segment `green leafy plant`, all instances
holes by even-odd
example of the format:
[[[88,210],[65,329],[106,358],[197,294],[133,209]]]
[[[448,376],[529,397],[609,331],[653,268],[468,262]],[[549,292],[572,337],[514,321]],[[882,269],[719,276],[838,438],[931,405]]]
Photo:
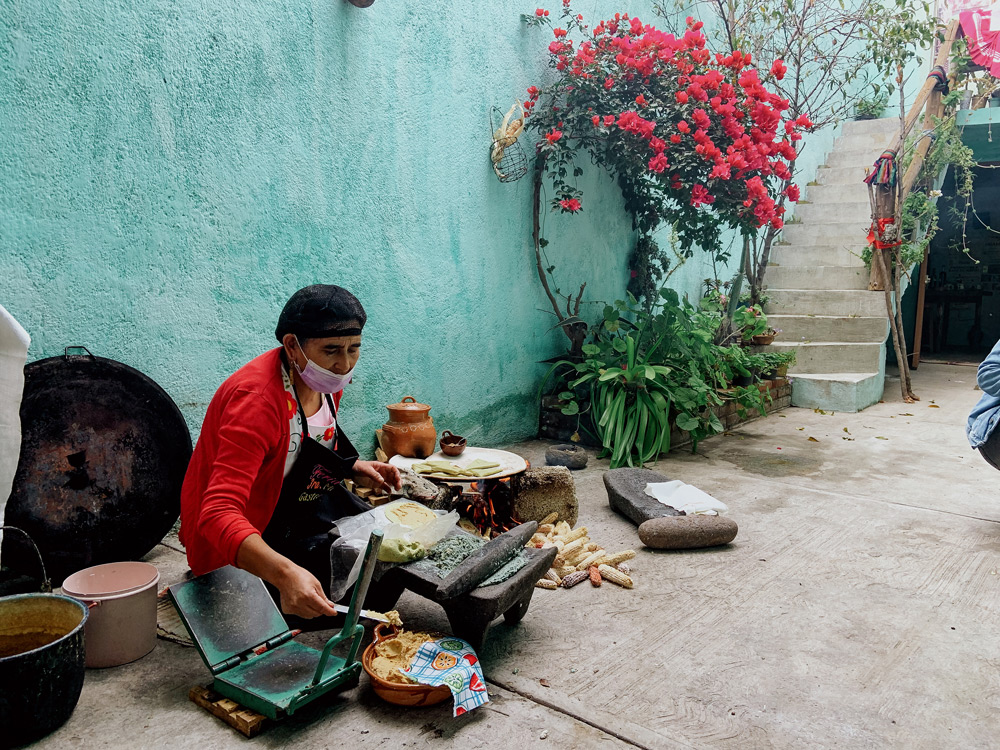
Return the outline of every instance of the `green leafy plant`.
[[[731,388],[734,377],[743,374],[752,377],[748,354],[737,345],[721,346],[713,342],[722,318],[719,303],[707,298],[698,308],[669,289],[660,289],[659,302],[650,309],[641,307],[634,296],[605,307],[603,321],[591,331],[590,341],[582,346],[582,361],[561,360],[553,364],[545,380],[557,372],[561,383],[559,394],[565,414],[588,414],[592,432],[602,447],[602,457],[610,457],[612,468],[645,464],[670,448],[672,426],[689,433],[696,450],[699,440],[723,430],[723,424],[712,408],[734,399],[742,415],[752,408],[764,414],[767,396],[755,385]]]
[[[881,118],[885,113],[888,106],[888,94],[880,94],[876,92],[871,98],[859,98],[854,105],[854,120],[867,120]]]

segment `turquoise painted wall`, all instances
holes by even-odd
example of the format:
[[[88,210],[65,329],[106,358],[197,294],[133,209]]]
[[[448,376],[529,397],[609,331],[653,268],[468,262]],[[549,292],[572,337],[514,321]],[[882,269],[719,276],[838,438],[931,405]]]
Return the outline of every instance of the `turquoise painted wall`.
[[[382,1],[360,10],[340,0],[245,2],[70,0],[0,0],[0,300],[32,333],[31,359],[52,356],[75,344],[146,371],[172,395],[196,431],[213,390],[231,372],[275,343],[271,332],[283,302],[299,287],[316,282],[339,283],[355,291],[370,313],[357,380],[345,395],[344,423],[362,446],[386,417],[384,405],[409,394],[432,404],[437,426],[466,434],[477,444],[499,444],[535,434],[539,361],[564,350],[535,276],[529,236],[531,210],[530,179],[503,186],[488,167],[489,106],[506,107],[530,85],[547,79],[543,53],[548,33],[523,29],[518,15],[536,6],[504,0],[486,5],[446,0],[431,5]],[[612,179],[590,166],[584,178],[586,209],[580,217],[547,216],[548,254],[566,291],[588,280],[587,299],[600,303],[622,297],[633,236]],[[670,281],[674,287],[695,297],[712,269],[706,258],[695,256]],[[591,0],[578,6],[590,18],[623,9],[653,19],[646,2]]]

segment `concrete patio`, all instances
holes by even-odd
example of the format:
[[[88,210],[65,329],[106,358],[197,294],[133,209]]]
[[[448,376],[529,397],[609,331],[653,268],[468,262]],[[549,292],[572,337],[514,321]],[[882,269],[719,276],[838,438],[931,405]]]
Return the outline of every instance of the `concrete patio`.
[[[640,552],[635,562],[635,590],[581,585],[571,590],[537,591],[525,620],[516,628],[496,624],[481,655],[493,702],[456,720],[447,706],[406,710],[382,704],[363,680],[358,689],[276,725],[251,742],[258,747],[333,748],[337,747],[772,748],[994,748],[1000,705],[1000,641],[995,636],[1000,607],[1000,500],[996,472],[967,447],[962,426],[976,398],[974,367],[923,365],[914,375],[919,404],[901,404],[896,381],[887,382],[885,401],[854,415],[791,408],[700,444],[698,453],[676,452],[652,468],[702,488],[728,504],[741,532],[732,546],[702,551],[668,553]],[[249,741],[187,700],[188,689],[209,677],[195,650],[161,640],[154,652],[134,665],[89,673],[79,705],[66,725],[35,748],[244,748]],[[601,478],[607,462],[592,460],[590,468],[576,475],[582,522],[609,550],[640,546],[633,526],[610,512]],[[445,628],[442,611],[409,595],[399,605],[409,628]],[[176,538],[168,538],[147,558],[158,565],[167,584],[179,579],[186,567]],[[534,442],[512,448],[540,465],[546,444]]]

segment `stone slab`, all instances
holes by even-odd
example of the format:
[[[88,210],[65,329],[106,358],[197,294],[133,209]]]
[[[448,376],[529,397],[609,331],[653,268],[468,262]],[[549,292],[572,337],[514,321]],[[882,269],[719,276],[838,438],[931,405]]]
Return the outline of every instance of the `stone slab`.
[[[627,468],[620,468],[605,472],[603,478],[611,508],[638,525],[655,518],[681,515],[678,511],[659,502],[645,493],[644,489],[647,484],[671,481],[670,478],[652,470]]]

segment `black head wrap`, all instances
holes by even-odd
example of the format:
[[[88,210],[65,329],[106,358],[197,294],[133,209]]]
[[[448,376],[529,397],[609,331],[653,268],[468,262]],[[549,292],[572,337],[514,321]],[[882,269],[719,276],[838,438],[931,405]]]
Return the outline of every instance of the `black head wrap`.
[[[279,342],[289,332],[301,339],[335,337],[360,335],[367,319],[363,306],[356,297],[344,288],[333,285],[316,284],[300,289],[288,301],[280,314],[275,334]]]

